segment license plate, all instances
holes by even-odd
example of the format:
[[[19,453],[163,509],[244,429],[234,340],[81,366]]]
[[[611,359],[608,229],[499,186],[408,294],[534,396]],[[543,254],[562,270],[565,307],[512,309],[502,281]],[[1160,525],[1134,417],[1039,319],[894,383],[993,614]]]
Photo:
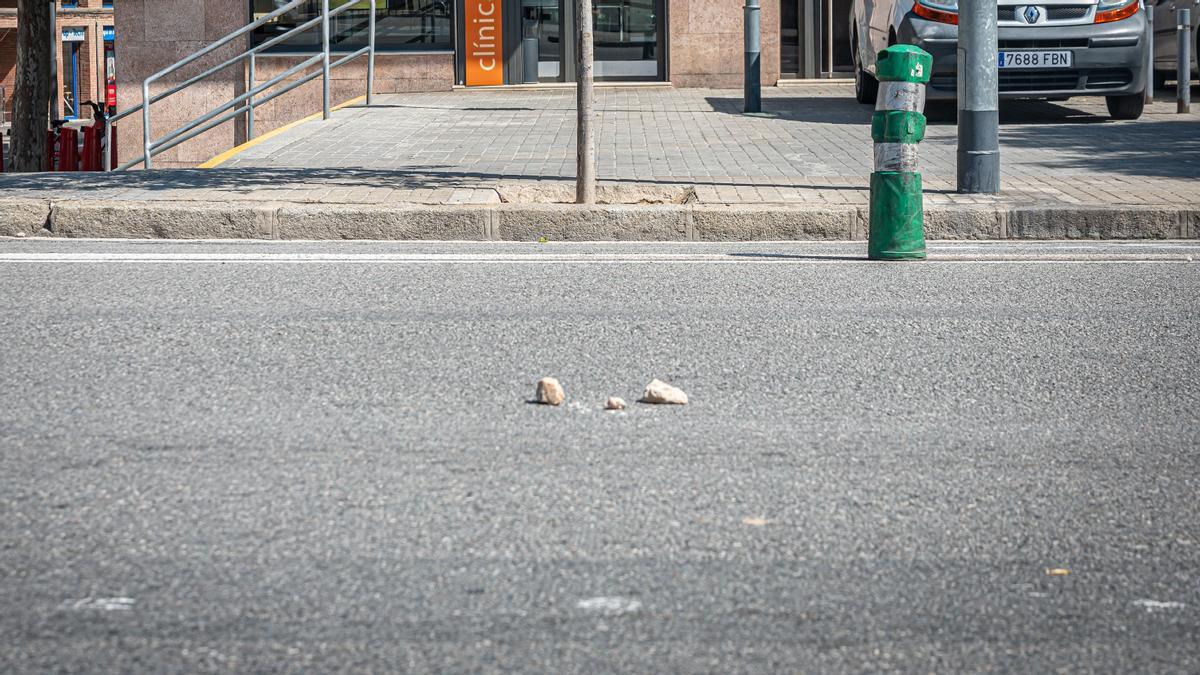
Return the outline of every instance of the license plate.
[[[1066,50],[1059,51],[999,51],[998,56],[998,69],[1043,68],[1070,68],[1073,63],[1073,52]]]

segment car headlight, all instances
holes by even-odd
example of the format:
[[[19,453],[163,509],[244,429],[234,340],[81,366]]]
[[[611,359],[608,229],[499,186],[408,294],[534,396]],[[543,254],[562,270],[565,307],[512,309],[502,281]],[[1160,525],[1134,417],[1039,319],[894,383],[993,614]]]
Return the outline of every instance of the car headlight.
[[[1141,4],[1141,0],[1102,0],[1097,7],[1094,23],[1102,23],[1116,21],[1124,19],[1134,15],[1138,10]]]
[[[917,0],[913,7],[913,13],[928,20],[942,23],[958,25],[958,0]]]

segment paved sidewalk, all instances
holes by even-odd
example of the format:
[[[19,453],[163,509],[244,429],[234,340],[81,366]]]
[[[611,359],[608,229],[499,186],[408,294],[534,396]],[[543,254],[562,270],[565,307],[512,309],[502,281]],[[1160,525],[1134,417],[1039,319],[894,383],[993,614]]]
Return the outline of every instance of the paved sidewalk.
[[[349,107],[336,112],[332,121],[307,123],[265,140],[211,170],[132,171],[119,174],[4,175],[0,177],[4,198],[48,203],[128,204],[130,209],[182,204],[276,210],[241,228],[258,236],[281,236],[282,209],[303,205],[355,207],[366,224],[372,209],[400,209],[418,205],[504,208],[573,201],[574,101],[572,89],[541,90],[476,90],[380,96],[373,107]],[[600,199],[607,203],[683,205],[761,210],[753,236],[860,237],[871,167],[870,108],[853,102],[850,85],[821,83],[772,88],[764,96],[765,117],[742,116],[738,91],[655,88],[604,88],[597,90]],[[921,153],[928,217],[939,223],[937,211],[954,210],[960,224],[939,233],[954,237],[1155,236],[1199,236],[1200,220],[1200,114],[1175,115],[1173,101],[1159,100],[1136,122],[1109,121],[1102,98],[1005,104],[1001,128],[1003,191],[999,196],[955,194],[956,132],[952,107],[934,107]],[[601,223],[617,217],[610,212],[587,217],[596,228],[583,233],[562,221],[549,232],[623,239],[630,223]],[[488,217],[468,212],[460,230],[446,230],[445,236],[517,237]],[[1107,229],[1107,210],[1154,209],[1154,224]],[[771,229],[791,209],[822,211],[823,222],[806,219],[799,229]],[[700,237],[690,214],[675,213],[665,228],[688,238]],[[388,231],[372,225],[335,236],[411,236],[415,226]],[[1056,210],[1088,210],[1080,225],[1059,226]],[[146,226],[133,236],[163,236],[164,231],[200,233],[208,230]],[[112,227],[60,231],[122,234],[111,211]],[[544,215],[527,217],[520,234],[536,233]],[[1037,211],[1038,226],[1011,214]],[[711,236],[728,236],[735,230],[722,225]],[[437,236],[436,224],[421,230],[423,237]],[[1112,214],[1118,222],[1141,217]],[[648,215],[620,215],[639,222]],[[649,226],[639,237],[654,238]]]
[[[607,182],[693,185],[700,203],[867,203],[863,187],[871,170],[870,107],[854,103],[849,85],[805,85],[768,90],[763,100],[768,119],[742,116],[740,92],[685,89],[623,89],[599,91],[598,176]],[[529,181],[570,180],[574,173],[574,102],[571,90],[546,91],[464,91],[384,97],[376,108],[349,110],[329,125],[311,124],[258,145],[227,163],[234,168],[301,169],[349,168],[404,173],[387,198],[436,202],[453,201],[455,189]],[[1140,122],[1108,121],[1103,99],[1076,99],[1066,103],[1030,102],[1006,106],[1002,136],[1005,198],[1068,203],[1176,203],[1196,199],[1193,181],[1200,177],[1200,116],[1176,116],[1172,102],[1156,103]],[[930,110],[933,122],[920,150],[926,187],[933,192],[954,190],[956,133],[949,108]],[[933,201],[978,201],[956,195],[938,195]]]

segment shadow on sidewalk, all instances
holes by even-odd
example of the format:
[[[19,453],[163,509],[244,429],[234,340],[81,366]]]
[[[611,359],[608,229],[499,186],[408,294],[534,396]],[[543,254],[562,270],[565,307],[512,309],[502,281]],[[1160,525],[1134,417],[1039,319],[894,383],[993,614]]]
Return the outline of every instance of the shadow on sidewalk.
[[[549,182],[559,183],[574,182],[574,176],[559,176],[455,171],[452,167],[435,165],[412,169],[309,168],[303,169],[247,167],[204,169],[172,169],[140,170],[109,173],[64,173],[0,174],[0,188],[7,197],[44,197],[46,192],[58,199],[69,199],[107,191],[136,190],[155,192],[216,190],[233,195],[257,193],[279,190],[282,201],[289,201],[285,193],[291,190],[344,189],[368,189],[379,188],[392,190],[443,189],[493,189],[506,184]],[[693,186],[741,186],[859,191],[866,188],[866,182],[816,183],[735,182],[683,177],[669,180],[600,177],[600,184],[686,185]],[[13,194],[21,191],[36,193],[32,195]]]
[[[1052,152],[1054,158],[1038,164],[1049,169],[1083,169],[1096,174],[1109,173],[1132,176],[1184,178],[1200,178],[1200,125],[1193,118],[1188,120],[1077,126],[1063,125],[1053,130],[1025,127],[1001,129],[1001,155],[1006,150],[1034,149]]]
[[[838,98],[829,96],[787,97],[770,96],[762,99],[762,110],[777,119],[793,121],[836,124],[869,125],[874,107],[859,104],[852,98]],[[743,99],[739,97],[706,97],[706,101],[712,106],[714,111],[732,115],[743,116]]]

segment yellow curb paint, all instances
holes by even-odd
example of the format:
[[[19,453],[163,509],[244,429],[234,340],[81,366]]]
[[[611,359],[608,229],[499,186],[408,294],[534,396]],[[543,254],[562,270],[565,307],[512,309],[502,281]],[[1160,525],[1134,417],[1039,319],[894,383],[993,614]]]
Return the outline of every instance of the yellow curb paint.
[[[205,169],[215,168],[244,151],[302,124],[320,119],[324,113],[318,112],[277,128],[222,153],[199,165],[198,168]],[[332,107],[331,112],[365,101],[365,95],[349,100]]]

